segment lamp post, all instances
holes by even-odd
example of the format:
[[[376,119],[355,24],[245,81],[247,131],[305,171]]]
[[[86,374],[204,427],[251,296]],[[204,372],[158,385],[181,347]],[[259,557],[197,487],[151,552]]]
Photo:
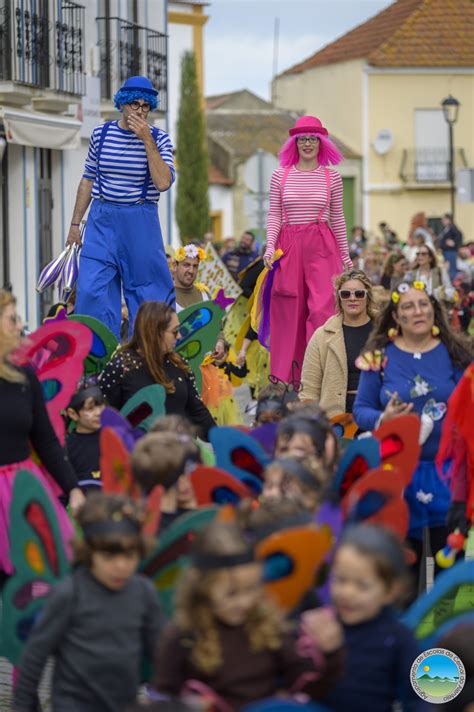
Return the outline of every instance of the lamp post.
[[[452,218],[454,221],[455,205],[455,192],[454,169],[454,154],[453,131],[453,127],[457,120],[460,104],[460,102],[450,94],[450,95],[441,102],[444,116],[449,128],[449,175],[451,199],[451,212]]]

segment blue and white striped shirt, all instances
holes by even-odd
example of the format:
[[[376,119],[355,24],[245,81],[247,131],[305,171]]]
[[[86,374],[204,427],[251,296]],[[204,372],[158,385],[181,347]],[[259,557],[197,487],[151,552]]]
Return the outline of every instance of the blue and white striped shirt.
[[[119,128],[117,120],[110,124],[103,144],[99,161],[102,195],[105,200],[116,203],[127,204],[135,204],[140,200],[146,173],[147,161],[145,145],[133,132]],[[91,137],[83,177],[94,181],[92,192],[92,198],[101,198],[97,174],[97,153],[103,126],[99,125],[94,130]],[[170,138],[166,132],[157,129],[158,133],[156,143],[159,153],[171,171],[171,184],[175,179],[175,170],[173,162],[173,148]],[[150,177],[145,200],[155,202],[159,200],[160,193],[155,186]]]

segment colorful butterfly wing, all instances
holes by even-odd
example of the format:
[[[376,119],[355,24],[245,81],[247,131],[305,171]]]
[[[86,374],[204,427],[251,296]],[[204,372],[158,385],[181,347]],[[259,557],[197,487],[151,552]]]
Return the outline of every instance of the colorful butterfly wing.
[[[256,494],[261,493],[264,470],[271,459],[255,439],[248,434],[236,428],[222,426],[212,428],[209,435],[210,441],[214,449],[217,467],[233,475]]]
[[[408,528],[409,515],[407,505],[403,497],[403,493],[406,482],[397,468],[384,466],[371,470],[355,482],[342,500],[341,506],[344,518],[352,522],[362,522],[382,525],[390,529],[398,535],[401,540],[405,538]]]
[[[331,418],[331,423],[336,435],[340,438],[350,439],[353,440],[358,429],[358,427],[353,418],[352,414],[346,413],[342,413]]]
[[[69,317],[69,320],[83,324],[91,330],[93,336],[89,351],[84,364],[86,375],[98,374],[103,371],[119,344],[114,334],[98,319],[85,315],[74,314]]]
[[[100,438],[100,467],[103,491],[108,494],[126,494],[132,497],[139,497],[139,489],[133,480],[129,451],[117,431],[109,427],[105,427],[101,429]]]
[[[435,646],[437,641],[454,626],[464,623],[474,623],[474,560],[458,561],[452,568],[446,569],[437,575],[431,590],[417,599],[404,615],[403,622],[411,628],[416,638],[420,640],[424,649],[428,649]]]
[[[259,543],[256,549],[256,555],[259,560],[263,561],[265,585],[266,591],[285,612],[291,611],[314,585],[318,569],[332,546],[333,540],[329,527],[322,527],[318,529],[310,527],[296,527],[274,533]]]
[[[101,427],[104,428],[108,427],[116,431],[120,437],[129,452],[134,448],[135,444],[143,435],[143,430],[134,429],[126,417],[113,408],[106,406],[101,413]]]
[[[379,442],[373,437],[366,437],[353,441],[346,449],[340,461],[333,486],[343,497],[353,484],[363,475],[371,469],[379,466],[381,459]]]
[[[43,325],[27,338],[15,355],[14,360],[18,365],[30,365],[34,370],[42,386],[48,412],[51,422],[60,441],[64,443],[65,428],[61,413],[68,405],[77,387],[78,382],[83,375],[84,361],[89,351],[92,340],[92,332],[82,324],[66,321],[55,321]]]
[[[203,302],[189,307],[179,313],[181,339],[177,342],[176,351],[187,359],[195,377],[197,390],[201,393],[202,383],[202,377],[200,367],[206,353],[214,350],[215,344],[221,328],[221,322],[225,312],[225,306],[220,298],[216,298],[216,300]]]
[[[215,518],[218,511],[218,507],[209,507],[196,510],[180,517],[161,534],[156,548],[151,555],[142,562],[140,568],[140,572],[152,579],[162,606],[166,615],[171,617],[174,609],[174,597],[178,579],[189,563],[189,557],[193,541],[197,533]]]
[[[155,537],[158,531],[161,515],[161,505],[164,489],[161,485],[156,485],[146,498],[145,507],[145,520],[142,529],[143,534],[150,537]]]
[[[380,452],[383,464],[389,464],[397,468],[406,485],[408,485],[418,464],[421,449],[419,444],[420,420],[418,416],[413,414],[409,414],[390,419],[382,424],[373,434],[380,443]]]
[[[198,466],[192,472],[190,476],[192,486],[199,506],[202,506],[214,504],[219,505],[230,504],[237,505],[240,499],[253,498],[253,492],[234,476],[220,468],[212,467]]]
[[[133,428],[137,428],[143,431],[148,432],[155,420],[159,417],[165,414],[166,391],[162,385],[154,384],[141,389],[129,399],[120,411],[123,416],[125,416]]]
[[[1,614],[1,636],[3,653],[14,666],[18,664],[23,646],[42,607],[45,598],[51,587],[67,574],[70,567],[62,540],[59,526],[53,505],[48,495],[37,477],[27,470],[21,470],[16,473],[10,510],[10,526],[11,558],[15,572],[7,581],[3,590],[3,604]]]

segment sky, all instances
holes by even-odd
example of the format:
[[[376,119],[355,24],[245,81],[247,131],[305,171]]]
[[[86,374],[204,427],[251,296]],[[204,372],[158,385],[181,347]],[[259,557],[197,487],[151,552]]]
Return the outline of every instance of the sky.
[[[390,5],[390,0],[211,0],[205,11],[210,18],[205,27],[205,92],[207,96],[247,88],[265,99],[270,99],[270,84],[274,66],[274,54],[275,18],[279,18],[279,31],[277,73],[281,72],[311,55],[322,47]]]

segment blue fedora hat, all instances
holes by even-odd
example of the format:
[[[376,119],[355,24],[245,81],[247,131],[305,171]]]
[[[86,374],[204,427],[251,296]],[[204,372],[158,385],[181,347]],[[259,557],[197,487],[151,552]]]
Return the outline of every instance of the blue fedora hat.
[[[141,76],[134,76],[127,79],[124,83],[120,90],[121,91],[138,91],[148,93],[157,97],[158,91],[154,89],[152,83],[148,78]]]

